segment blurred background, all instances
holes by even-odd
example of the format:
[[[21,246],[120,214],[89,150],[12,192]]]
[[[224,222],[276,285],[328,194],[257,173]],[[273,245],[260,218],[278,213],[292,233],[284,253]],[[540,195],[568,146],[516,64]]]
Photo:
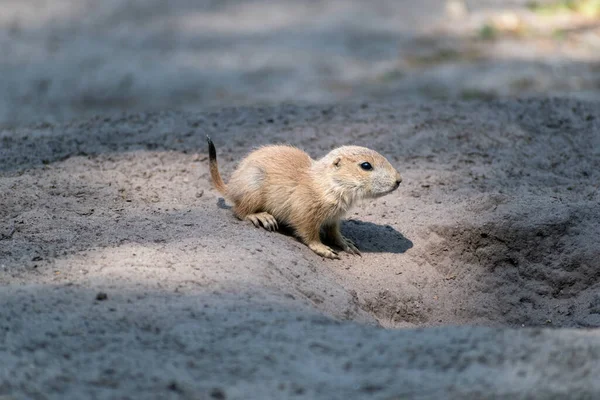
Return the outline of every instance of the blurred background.
[[[362,0],[0,0],[0,128],[66,120],[98,114],[126,111],[146,111],[170,109],[200,110],[206,107],[287,102],[302,103],[444,99],[486,99],[511,96],[552,95],[597,99],[600,94],[600,0],[519,1],[515,0]]]

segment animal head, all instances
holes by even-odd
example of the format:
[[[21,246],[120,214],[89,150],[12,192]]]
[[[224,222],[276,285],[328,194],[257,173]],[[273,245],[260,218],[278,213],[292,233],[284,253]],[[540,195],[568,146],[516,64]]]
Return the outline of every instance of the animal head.
[[[321,160],[327,162],[329,171],[332,171],[332,180],[343,192],[350,194],[354,199],[367,198],[375,198],[383,196],[397,189],[402,180],[402,178],[398,171],[393,167],[385,157],[373,150],[364,147],[354,146],[343,146],[332,151]]]

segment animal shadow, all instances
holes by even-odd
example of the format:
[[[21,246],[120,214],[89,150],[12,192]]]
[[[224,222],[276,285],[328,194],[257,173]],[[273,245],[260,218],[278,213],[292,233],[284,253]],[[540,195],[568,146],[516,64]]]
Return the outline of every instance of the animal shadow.
[[[403,253],[413,247],[413,242],[389,225],[382,225],[356,220],[347,220],[342,222],[341,229],[343,235],[354,241],[358,249],[362,252]]]

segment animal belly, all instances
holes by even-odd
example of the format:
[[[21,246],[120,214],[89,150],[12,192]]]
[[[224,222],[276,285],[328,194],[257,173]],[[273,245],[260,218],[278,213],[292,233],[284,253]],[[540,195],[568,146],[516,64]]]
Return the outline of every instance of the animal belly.
[[[287,186],[272,186],[264,192],[265,198],[265,211],[273,215],[280,223],[288,223],[292,211],[297,205],[294,196],[294,188]]]

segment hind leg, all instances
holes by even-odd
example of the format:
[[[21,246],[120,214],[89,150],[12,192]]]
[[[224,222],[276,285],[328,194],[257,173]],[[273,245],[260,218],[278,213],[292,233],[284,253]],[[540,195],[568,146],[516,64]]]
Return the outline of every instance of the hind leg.
[[[266,212],[260,212],[258,213],[248,214],[244,219],[252,222],[256,227],[260,227],[262,225],[265,229],[270,231],[274,231],[278,229],[278,224],[275,218],[270,214]]]
[[[256,227],[264,227],[266,230],[273,231],[278,229],[278,224],[276,219],[269,213],[265,212],[261,212],[259,206],[258,202],[254,203],[250,201],[246,201],[242,203],[235,206],[233,211],[238,219],[252,222]]]

